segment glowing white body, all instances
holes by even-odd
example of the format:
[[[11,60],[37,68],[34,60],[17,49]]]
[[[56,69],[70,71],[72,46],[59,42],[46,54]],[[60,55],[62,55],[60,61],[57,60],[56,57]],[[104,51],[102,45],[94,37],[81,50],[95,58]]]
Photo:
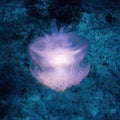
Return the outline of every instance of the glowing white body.
[[[57,51],[56,53],[51,55],[50,58],[53,58],[49,60],[51,61],[49,61],[51,65],[52,64],[54,66],[61,66],[66,65],[71,63],[70,56],[63,52],[64,51],[60,52],[62,51]]]
[[[46,86],[54,90],[59,91],[64,91],[66,88],[79,84],[82,79],[87,76],[88,72],[89,72],[90,66],[89,64],[85,65],[83,65],[83,60],[87,52],[88,44],[88,43],[81,38],[78,37],[72,33],[65,33],[65,32],[61,30],[60,32],[54,33],[52,35],[48,36],[48,35],[44,38],[38,38],[35,42],[31,43],[29,48],[29,52],[33,60],[36,64],[34,67],[34,69],[32,71],[33,76],[41,83]],[[78,43],[74,45],[75,40],[79,42]]]

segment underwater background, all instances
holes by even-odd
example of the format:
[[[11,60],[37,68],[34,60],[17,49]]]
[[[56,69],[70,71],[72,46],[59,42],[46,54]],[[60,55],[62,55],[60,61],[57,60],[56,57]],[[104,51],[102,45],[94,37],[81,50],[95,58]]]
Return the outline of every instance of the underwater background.
[[[120,120],[120,0],[19,0],[0,0],[0,120]],[[44,86],[36,81],[31,74],[30,69],[32,62],[28,52],[27,48],[33,39],[38,37],[43,36],[47,33],[50,33],[50,24],[52,19],[56,19],[58,28],[65,26],[72,25],[72,30],[76,32],[76,33],[85,37],[89,40],[89,50],[87,55],[86,60],[90,62],[91,66],[90,71],[88,75],[79,85],[69,88],[65,91],[61,93],[52,90]]]

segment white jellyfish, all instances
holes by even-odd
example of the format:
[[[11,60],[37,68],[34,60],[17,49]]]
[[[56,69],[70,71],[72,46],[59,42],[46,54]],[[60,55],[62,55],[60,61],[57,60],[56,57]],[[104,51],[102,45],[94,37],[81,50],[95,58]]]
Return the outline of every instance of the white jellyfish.
[[[29,46],[29,53],[34,63],[34,67],[32,70],[32,75],[42,84],[52,89],[53,90],[60,91],[64,91],[67,89],[66,88],[79,84],[82,80],[82,79],[86,77],[89,72],[90,68],[90,64],[84,64],[83,61],[85,56],[86,56],[88,49],[88,44],[89,46],[87,39],[83,37],[81,37],[72,32],[69,32],[69,30],[70,26],[66,28],[67,29],[61,28],[59,32],[56,26],[55,20],[54,19],[51,23],[51,35],[46,34],[45,37],[40,37],[34,40]]]

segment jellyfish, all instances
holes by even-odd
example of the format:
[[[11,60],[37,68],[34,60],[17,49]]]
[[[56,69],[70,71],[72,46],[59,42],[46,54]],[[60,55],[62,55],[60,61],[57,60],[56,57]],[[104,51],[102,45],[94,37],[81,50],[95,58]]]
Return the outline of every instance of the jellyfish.
[[[78,84],[88,75],[90,68],[90,64],[88,63],[84,64],[84,59],[87,53],[89,46],[88,40],[84,37],[82,37],[73,32],[70,31],[71,27],[71,26],[65,27],[67,28],[61,27],[59,31],[56,25],[56,20],[52,20],[51,25],[51,34],[47,34],[43,37],[39,37],[34,40],[29,44],[28,49],[30,56],[31,57],[34,64],[31,70],[31,72],[34,78],[36,78],[38,82],[45,86],[46,86],[51,89],[59,92],[63,92],[68,88],[69,88]]]

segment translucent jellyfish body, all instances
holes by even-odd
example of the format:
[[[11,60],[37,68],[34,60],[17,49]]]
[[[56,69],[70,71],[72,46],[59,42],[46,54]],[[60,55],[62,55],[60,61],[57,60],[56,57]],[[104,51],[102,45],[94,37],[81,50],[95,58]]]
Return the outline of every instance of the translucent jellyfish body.
[[[54,21],[54,19],[51,23],[51,35],[46,34],[45,37],[40,37],[34,40],[29,46],[29,53],[34,63],[34,68],[30,71],[32,71],[32,75],[42,84],[52,89],[52,90],[61,91],[65,91],[66,89],[67,88],[78,84],[86,77],[89,72],[90,68],[90,64],[84,64],[84,62],[83,61],[87,53],[88,49],[88,41],[84,38],[79,36],[72,32],[69,32],[69,27],[65,29],[61,28],[59,32]]]

